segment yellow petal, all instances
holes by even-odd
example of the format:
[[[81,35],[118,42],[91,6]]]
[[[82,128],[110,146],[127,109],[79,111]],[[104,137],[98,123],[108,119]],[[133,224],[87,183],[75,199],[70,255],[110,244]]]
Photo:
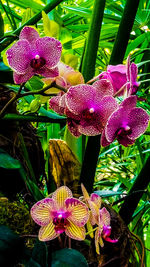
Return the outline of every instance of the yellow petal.
[[[81,227],[85,225],[88,220],[89,216],[88,207],[83,202],[78,200],[79,199],[73,198],[68,198],[65,202],[66,207],[68,212],[70,213],[69,220],[70,220],[78,226]]]
[[[94,238],[93,228],[91,222],[90,224],[90,220],[89,220],[86,225],[87,227],[87,229],[89,233],[88,233],[91,238]]]
[[[31,209],[31,215],[33,219],[37,224],[42,225],[40,226],[46,225],[48,224],[51,218],[51,212],[54,208],[54,201],[50,198],[45,198],[45,199],[38,201]]]
[[[54,229],[54,225],[52,221],[48,224],[49,225],[43,226],[40,228],[38,237],[40,241],[48,241],[54,239],[60,235],[56,233]]]
[[[59,188],[53,193],[52,198],[56,203],[57,204],[57,208],[64,208],[65,204],[65,200],[68,198],[71,198],[72,197],[72,193],[70,189],[66,186],[62,186]]]
[[[84,83],[84,79],[82,75],[79,71],[70,71],[72,72],[68,72],[65,76],[66,79],[69,84],[75,86],[73,85],[82,84]]]
[[[82,183],[81,186],[82,191],[85,201],[88,201],[90,198],[88,193],[86,189]]]
[[[98,228],[95,233],[95,243],[96,253],[99,254],[100,254],[99,245],[99,233]]]
[[[77,240],[84,240],[85,238],[85,227],[81,227],[77,226],[72,222],[69,220],[68,219],[69,223],[69,227],[68,225],[67,228],[65,232],[66,234],[67,235],[71,238]]]

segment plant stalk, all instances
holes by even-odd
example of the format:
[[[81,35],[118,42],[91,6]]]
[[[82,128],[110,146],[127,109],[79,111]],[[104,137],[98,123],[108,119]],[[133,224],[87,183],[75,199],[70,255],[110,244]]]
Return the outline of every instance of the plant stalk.
[[[95,66],[100,35],[101,28],[104,12],[105,4],[106,0],[95,0],[94,3],[91,22],[88,37],[85,46],[85,50],[82,63],[81,70],[82,73],[86,82],[92,78],[93,78],[95,71]],[[100,148],[100,135],[98,136],[92,136],[88,138],[87,144],[85,152],[81,171],[79,184],[83,183],[87,190],[87,191],[91,192],[93,188],[93,186],[95,174]],[[81,193],[81,189],[79,187],[79,193]]]
[[[126,3],[122,17],[119,27],[118,31],[113,48],[109,64],[115,65],[121,63],[122,63],[125,53],[128,43],[128,41],[130,37],[130,33],[132,30],[136,14],[139,4],[140,0],[126,0]]]
[[[125,200],[119,212],[120,215],[126,224],[129,224],[132,220],[132,216],[138,204],[144,193],[144,192],[148,185],[150,181],[150,176],[149,178],[150,170],[150,155],[146,162],[141,171],[137,177],[133,185],[128,194],[128,196]],[[140,190],[138,194],[133,194],[139,190]]]

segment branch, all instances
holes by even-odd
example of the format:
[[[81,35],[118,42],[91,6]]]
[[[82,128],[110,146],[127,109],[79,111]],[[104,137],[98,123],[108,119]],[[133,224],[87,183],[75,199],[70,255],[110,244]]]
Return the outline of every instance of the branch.
[[[26,93],[21,93],[21,91],[24,85],[21,85],[21,86],[17,94],[10,99],[2,109],[0,112],[0,117],[2,117],[7,108],[15,101],[20,98],[31,95],[35,95],[44,93],[47,90],[53,87],[57,87],[55,88],[62,90],[64,92],[66,92],[66,89],[60,86],[58,86],[54,81],[52,84],[45,87],[41,89],[34,91],[24,92]]]

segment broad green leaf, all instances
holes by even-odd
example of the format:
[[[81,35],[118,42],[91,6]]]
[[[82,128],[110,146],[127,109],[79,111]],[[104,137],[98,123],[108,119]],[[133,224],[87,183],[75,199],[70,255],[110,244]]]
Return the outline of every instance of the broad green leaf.
[[[48,267],[48,252],[47,247],[45,243],[46,242],[42,242],[37,239],[32,252],[32,259],[38,263],[41,267]]]
[[[78,266],[86,267],[88,266],[87,262],[84,256],[78,251],[74,249],[70,249],[66,248],[64,249],[58,250],[52,253],[52,258],[51,267],[80,267]]]
[[[24,249],[24,241],[20,237],[7,227],[1,225],[0,228],[0,266],[15,266],[19,261],[22,256]]]
[[[0,149],[0,166],[1,168],[10,169],[20,169],[21,167],[21,166],[20,162],[12,157],[6,152],[2,149]]]
[[[35,200],[36,201],[38,201],[44,198],[44,194],[43,194],[35,183],[29,179],[27,179],[26,182],[28,188]]]
[[[60,28],[59,24],[54,21],[55,20],[50,20],[47,14],[43,11],[42,10],[42,14],[43,22],[44,32],[46,36],[49,36],[53,37],[58,38],[60,30]]]
[[[39,77],[35,76],[34,75],[31,79],[26,82],[26,86],[29,90],[34,91],[38,90],[42,88],[44,84],[44,82],[42,82],[42,81]]]

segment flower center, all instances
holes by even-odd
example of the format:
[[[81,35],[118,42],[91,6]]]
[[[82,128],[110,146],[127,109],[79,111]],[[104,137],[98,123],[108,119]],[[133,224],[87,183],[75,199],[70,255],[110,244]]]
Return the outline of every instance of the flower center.
[[[57,215],[53,220],[53,224],[55,225],[55,229],[56,233],[59,233],[60,234],[64,232],[66,228],[69,223],[66,218],[63,217],[63,213],[62,215],[61,213]]]
[[[125,127],[121,127],[117,132],[118,133],[116,133],[118,137],[121,137],[126,136],[130,134],[131,134],[132,130],[131,130],[130,126],[126,125]]]
[[[86,120],[90,120],[94,118],[95,113],[95,109],[93,108],[89,108],[91,109],[87,109],[83,110],[82,114],[82,118]]]
[[[44,58],[40,57],[38,54],[36,55],[35,56],[31,61],[30,65],[33,69],[38,70],[45,65],[46,62]]]

